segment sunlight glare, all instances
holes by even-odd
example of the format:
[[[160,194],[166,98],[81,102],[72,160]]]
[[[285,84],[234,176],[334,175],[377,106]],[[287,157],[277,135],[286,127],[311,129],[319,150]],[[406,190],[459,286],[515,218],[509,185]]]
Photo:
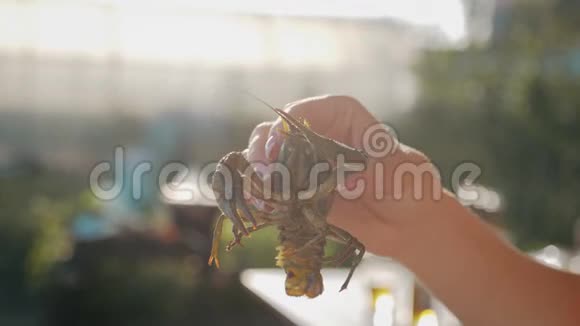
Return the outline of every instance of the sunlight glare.
[[[373,315],[373,325],[378,326],[389,326],[393,325],[394,321],[394,315],[395,303],[394,298],[391,294],[385,293],[386,294],[381,294],[376,298],[375,305],[375,309]]]
[[[427,309],[427,310],[422,311],[417,320],[416,325],[417,326],[437,326],[439,325],[438,320],[436,313],[432,310],[431,309]]]
[[[303,20],[270,20],[261,18],[282,16],[305,17],[330,17],[356,19],[392,18],[416,25],[430,26],[440,29],[452,42],[461,39],[465,35],[464,16],[461,0],[444,0],[433,2],[414,0],[364,0],[358,1],[336,0],[297,0],[290,2],[275,0],[257,0],[237,1],[231,0],[195,1],[175,0],[164,1],[152,0],[90,0],[83,2],[62,2],[0,3],[0,50],[14,51],[29,50],[42,54],[68,55],[101,58],[116,55],[134,60],[159,61],[174,63],[194,62],[204,64],[237,64],[260,65],[271,63],[290,66],[301,65],[334,66],[340,63],[349,46],[327,22],[319,19]]]

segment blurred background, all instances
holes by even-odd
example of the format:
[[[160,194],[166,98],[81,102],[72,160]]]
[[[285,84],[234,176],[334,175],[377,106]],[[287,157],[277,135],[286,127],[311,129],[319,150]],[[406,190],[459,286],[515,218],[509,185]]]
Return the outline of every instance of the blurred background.
[[[548,265],[580,273],[580,91],[580,2],[573,0],[417,0],[309,1],[83,0],[68,1],[0,0],[0,325],[290,325],[294,324],[459,325],[458,321],[402,267],[391,261],[368,255],[347,292],[336,294],[345,270],[325,270],[326,294],[315,300],[285,298],[282,272],[274,268],[276,233],[265,229],[224,258],[221,271],[206,267],[216,209],[204,200],[171,201],[161,197],[155,174],[165,162],[183,162],[194,171],[233,150],[243,149],[254,124],[274,117],[270,110],[241,92],[245,89],[276,106],[304,97],[330,93],[353,95],[380,119],[394,127],[402,141],[425,151],[438,165],[449,187],[454,168],[465,161],[477,164],[483,173],[474,186],[480,196],[463,200],[516,245]],[[144,175],[140,199],[132,195],[130,172],[120,177],[128,183],[114,200],[101,201],[88,189],[90,170],[100,162],[112,162],[116,147],[123,146],[127,170],[145,161],[151,163],[152,171]],[[118,175],[104,177],[110,182]]]

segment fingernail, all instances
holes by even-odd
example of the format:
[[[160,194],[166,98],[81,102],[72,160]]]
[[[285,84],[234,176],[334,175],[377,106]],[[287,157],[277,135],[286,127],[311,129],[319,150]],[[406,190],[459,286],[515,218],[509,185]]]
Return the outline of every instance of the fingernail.
[[[271,135],[268,139],[265,146],[265,150],[266,158],[270,161],[275,161],[278,155],[280,148],[281,143],[280,145],[279,137],[274,136],[276,135]]]
[[[265,165],[261,164],[257,164],[254,169],[257,175],[263,180],[266,176],[267,172],[267,168]]]

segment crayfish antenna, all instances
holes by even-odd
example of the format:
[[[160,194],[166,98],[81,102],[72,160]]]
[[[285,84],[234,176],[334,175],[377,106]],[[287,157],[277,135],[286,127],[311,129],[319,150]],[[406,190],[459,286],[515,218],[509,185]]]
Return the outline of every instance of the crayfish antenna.
[[[305,120],[304,124],[286,112],[280,109],[276,108],[257,96],[245,90],[241,90],[247,95],[260,102],[275,112],[283,120],[284,126],[284,132],[287,132],[287,127],[293,132],[301,135],[306,138],[309,142],[320,150],[324,150],[329,158],[334,158],[337,154],[341,153],[347,156],[347,158],[366,162],[367,159],[366,154],[349,146],[325,137],[317,133],[310,129],[308,124]]]
[[[271,109],[272,109],[275,113],[277,109],[275,108],[264,100],[260,98],[252,93],[246,90],[241,90],[242,92],[248,96],[249,96],[263,104]]]
[[[305,134],[304,129],[305,129],[303,125],[285,112],[279,109],[274,107],[268,103],[264,100],[250,92],[245,90],[242,90],[243,93],[249,96],[263,104],[272,110],[278,115],[282,118],[283,122],[285,122],[292,131],[300,133]]]

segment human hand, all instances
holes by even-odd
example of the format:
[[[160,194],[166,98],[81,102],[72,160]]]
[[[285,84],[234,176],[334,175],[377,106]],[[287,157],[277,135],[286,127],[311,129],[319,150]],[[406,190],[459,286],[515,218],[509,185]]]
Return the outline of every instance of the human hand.
[[[380,156],[372,147],[372,138],[367,137],[370,129],[380,130],[377,120],[355,99],[344,96],[328,96],[307,99],[289,104],[283,109],[292,116],[306,119],[315,132],[366,152],[370,156],[366,170],[346,181],[346,187],[351,188],[359,177],[364,183],[364,191],[356,199],[346,199],[338,193],[328,217],[328,222],[346,230],[361,241],[373,253],[395,258],[412,270],[414,274],[467,325],[578,325],[577,305],[580,301],[578,276],[549,268],[536,263],[512,249],[496,236],[494,232],[443,189],[436,169],[422,153],[400,143],[385,132],[385,143],[393,149]],[[279,120],[258,125],[251,135],[247,158],[252,162],[270,162],[274,160],[284,139],[279,131],[283,123]]]
[[[353,199],[348,199],[341,195],[337,195],[328,219],[330,223],[346,230],[359,239],[371,252],[395,257],[400,255],[403,248],[407,246],[408,239],[412,238],[413,229],[420,227],[421,223],[419,219],[432,212],[434,190],[441,191],[440,181],[435,170],[423,154],[402,144],[355,99],[345,96],[325,96],[301,100],[289,104],[283,109],[294,117],[304,118],[309,122],[311,129],[322,135],[371,154],[365,171],[347,178],[345,187],[352,190],[358,183],[364,186],[361,195]],[[263,123],[257,126],[250,137],[248,156],[250,162],[272,162],[276,157],[284,138],[280,132],[283,126],[280,118],[275,121]],[[382,137],[382,146],[389,146],[383,155],[379,155],[381,143],[373,143],[373,138],[369,137],[373,129],[377,137]],[[417,184],[413,174],[414,168],[431,173],[420,174],[421,179]],[[410,178],[404,173],[406,168],[410,174]],[[268,171],[258,171],[266,175]]]

